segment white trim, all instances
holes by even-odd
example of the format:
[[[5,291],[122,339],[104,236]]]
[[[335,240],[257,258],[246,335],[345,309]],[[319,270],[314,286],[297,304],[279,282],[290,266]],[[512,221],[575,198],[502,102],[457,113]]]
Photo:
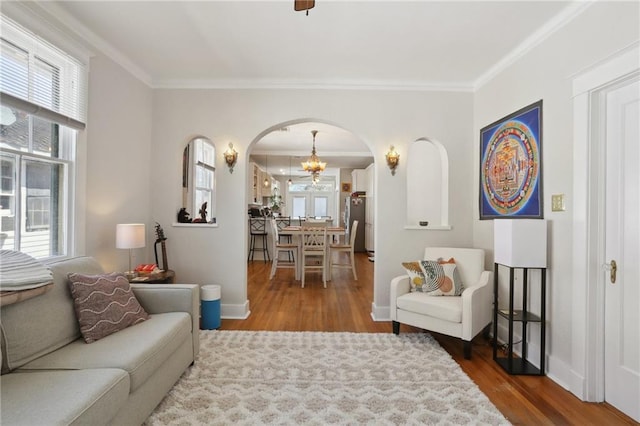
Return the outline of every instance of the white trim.
[[[601,136],[602,126],[592,120],[599,105],[598,90],[609,84],[639,71],[640,65],[637,42],[622,51],[575,77],[573,83],[574,108],[573,175],[574,210],[573,217],[573,273],[572,292],[573,296],[572,317],[572,357],[570,391],[585,401],[604,401],[604,381],[603,374],[604,364],[603,341],[604,319],[603,291],[598,284],[601,276],[598,265],[603,230],[599,228],[602,220],[602,196],[604,189]]]
[[[251,313],[249,309],[249,301],[247,300],[242,304],[221,304],[221,319],[237,319],[244,320],[248,318]]]
[[[200,222],[190,223],[185,223],[173,222],[172,227],[196,228],[217,228],[219,224],[215,223],[204,223]]]
[[[451,230],[454,228],[452,226],[448,225],[437,225],[419,226],[415,226],[405,225],[404,228],[406,230],[411,230],[432,231],[446,231]]]
[[[152,81],[150,75],[141,68],[115,47],[92,31],[86,26],[58,5],[53,2],[38,2],[38,6],[67,27],[69,31],[80,37],[93,46],[122,67],[136,78],[148,86],[152,88]]]
[[[636,41],[606,58],[592,65],[574,77],[573,84],[573,95],[574,97],[587,92],[592,92],[614,80],[618,79],[623,75],[630,73],[637,69],[640,62],[640,41]]]
[[[44,11],[39,3],[31,2],[17,2],[11,1],[2,3],[2,13],[27,29],[76,59],[84,64],[88,67],[90,57],[94,55],[85,45],[83,40],[79,40],[70,33],[67,27],[55,23],[48,14]]]
[[[481,88],[504,70],[517,61],[557,31],[569,23],[596,1],[594,0],[586,1],[573,1],[560,12],[533,33],[478,78],[473,85],[475,92]]]
[[[372,301],[371,310],[372,308],[371,315],[372,320],[377,322],[384,321],[391,321],[390,306],[378,306]]]
[[[320,80],[298,79],[214,79],[204,80],[182,79],[155,80],[151,86],[156,89],[266,89],[339,90],[366,90],[399,91],[474,92],[473,84],[466,82],[411,81],[377,80]]]

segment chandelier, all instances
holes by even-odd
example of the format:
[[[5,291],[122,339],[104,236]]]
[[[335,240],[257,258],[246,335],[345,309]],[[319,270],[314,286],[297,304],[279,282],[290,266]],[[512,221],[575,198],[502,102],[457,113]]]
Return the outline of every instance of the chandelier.
[[[303,170],[311,173],[314,180],[319,179],[319,173],[325,170],[326,164],[325,162],[321,162],[319,158],[316,153],[315,140],[316,134],[319,132],[316,130],[312,130],[311,132],[313,136],[313,142],[311,155],[307,161],[301,163]]]

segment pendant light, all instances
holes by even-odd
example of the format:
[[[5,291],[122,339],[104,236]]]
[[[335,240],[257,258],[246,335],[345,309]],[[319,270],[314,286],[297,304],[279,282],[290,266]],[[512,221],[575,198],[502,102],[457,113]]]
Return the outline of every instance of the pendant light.
[[[289,187],[290,186],[291,186],[293,182],[292,183],[291,172],[291,155],[289,158],[289,178],[287,182]]]
[[[316,130],[312,130],[313,142],[311,155],[307,161],[301,163],[303,170],[311,173],[314,178],[318,176],[320,172],[324,171],[327,163],[320,161],[320,160],[316,153],[315,141],[316,135],[319,132]]]

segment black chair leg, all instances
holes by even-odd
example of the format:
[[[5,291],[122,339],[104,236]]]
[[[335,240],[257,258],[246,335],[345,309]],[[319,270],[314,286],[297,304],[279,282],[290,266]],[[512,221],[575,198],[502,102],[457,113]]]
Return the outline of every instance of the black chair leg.
[[[398,335],[399,335],[400,327],[400,323],[396,321],[392,321],[393,334]]]
[[[467,360],[471,359],[472,344],[471,341],[463,341],[463,351],[464,359],[468,359]]]

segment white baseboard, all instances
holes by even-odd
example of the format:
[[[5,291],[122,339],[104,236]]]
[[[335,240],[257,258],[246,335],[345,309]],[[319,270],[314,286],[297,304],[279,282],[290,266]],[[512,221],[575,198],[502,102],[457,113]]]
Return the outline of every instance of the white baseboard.
[[[383,307],[379,307],[374,303],[372,303],[372,307],[371,316],[374,322],[375,321],[389,321],[391,320],[390,313],[390,307],[388,306]]]
[[[248,300],[241,304],[221,304],[221,319],[247,319],[250,315],[249,304]]]

